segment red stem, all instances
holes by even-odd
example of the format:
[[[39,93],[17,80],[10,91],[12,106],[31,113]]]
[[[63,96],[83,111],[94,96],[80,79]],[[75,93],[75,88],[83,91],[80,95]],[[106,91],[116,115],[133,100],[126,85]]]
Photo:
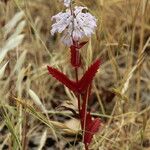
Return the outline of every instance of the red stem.
[[[85,150],[88,150],[88,146],[89,145],[85,144]]]
[[[80,106],[80,94],[77,93],[76,95],[77,97],[78,103],[79,117],[80,115],[80,109],[81,111]],[[79,54],[76,54],[80,52],[76,49],[75,48],[76,53],[75,57],[77,58],[75,60],[77,61],[75,62],[76,64],[80,61],[80,57]],[[76,82],[78,83],[79,82],[78,75],[78,67],[75,67],[75,72]],[[75,42],[74,45],[78,47],[78,42]]]
[[[80,106],[80,96],[77,92],[76,97],[77,95],[78,105],[79,115],[80,117],[80,109],[81,111]],[[75,69],[76,82],[78,83],[79,79],[78,78],[78,68],[75,68]]]
[[[90,88],[91,84],[87,89],[85,93],[86,94],[85,99],[83,99],[85,107],[84,108],[84,112],[85,116],[84,114],[83,128],[82,131],[83,129],[83,143],[85,141],[85,137],[86,127],[86,123],[87,113],[87,109],[88,101],[90,94],[90,90],[91,86]],[[86,150],[88,150],[88,147],[86,143],[84,143],[85,147]]]
[[[85,107],[83,108],[85,108],[84,113],[85,114],[84,117],[83,127],[82,124],[81,111],[80,94],[78,93],[76,94],[78,102],[78,106],[79,114],[80,121],[83,132],[83,142],[85,146],[85,149],[88,150],[88,147],[86,143],[84,143],[85,133],[86,122],[87,112],[86,114],[87,110],[87,104],[90,92],[89,93],[90,89],[90,85],[89,87],[85,93],[86,93],[86,98],[82,101],[85,101],[82,103],[85,103]],[[78,49],[77,48],[75,49],[76,53],[76,56],[75,54],[76,59],[74,60],[76,60],[75,64],[79,64],[80,62],[80,54]],[[75,72],[76,82],[78,83],[79,82],[78,75],[78,67],[75,67]],[[76,42],[74,43],[76,47],[78,47],[78,42]]]

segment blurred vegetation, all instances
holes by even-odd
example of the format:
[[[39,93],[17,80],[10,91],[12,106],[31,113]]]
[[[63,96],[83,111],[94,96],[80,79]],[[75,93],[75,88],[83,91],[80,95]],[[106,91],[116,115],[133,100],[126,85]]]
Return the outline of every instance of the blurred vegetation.
[[[7,149],[19,150],[20,149],[27,150],[58,149],[82,149],[82,145],[80,142],[80,129],[78,120],[73,118],[73,114],[68,111],[63,111],[61,106],[68,106],[76,109],[76,101],[74,95],[54,79],[48,75],[47,68],[48,63],[52,66],[56,67],[73,78],[74,76],[69,63],[70,54],[69,49],[60,42],[61,35],[55,35],[53,38],[50,34],[52,16],[65,8],[59,0],[1,0],[0,3],[0,150]],[[102,64],[93,83],[93,94],[90,101],[89,108],[92,112],[94,110],[93,116],[99,116],[103,122],[101,129],[94,138],[93,142],[90,146],[92,150],[150,150],[150,52],[150,17],[149,13],[150,7],[150,0],[76,0],[77,5],[87,6],[92,14],[96,16],[98,26],[95,34],[92,39],[88,39],[88,45],[84,47],[82,51],[83,63],[86,68],[96,57],[101,58]],[[83,67],[82,73],[85,68]]]

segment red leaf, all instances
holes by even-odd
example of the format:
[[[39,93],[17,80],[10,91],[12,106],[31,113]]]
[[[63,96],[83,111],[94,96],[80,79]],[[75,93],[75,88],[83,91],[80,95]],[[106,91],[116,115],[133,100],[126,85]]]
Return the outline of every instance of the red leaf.
[[[86,120],[85,130],[84,139],[84,143],[87,145],[91,143],[92,139],[94,134],[98,131],[101,124],[101,122],[99,118],[97,118],[93,120],[92,119],[91,114],[89,113],[87,113]]]
[[[79,49],[83,47],[88,41],[84,41],[86,42],[82,42],[78,44],[79,43],[74,42],[72,46],[69,48],[73,47]]]
[[[100,64],[100,60],[99,59],[94,62],[96,63],[93,63],[85,73],[81,79],[80,79],[78,83],[75,83],[77,82],[71,80],[65,75],[61,72],[56,69],[49,66],[48,67],[49,74],[50,74],[58,80],[67,87],[71,90],[75,92],[79,92],[77,93],[81,94],[88,88],[92,81],[98,69]]]
[[[83,110],[80,111],[82,111],[81,118],[81,125],[83,130],[85,130],[84,133],[84,143],[86,146],[88,150],[88,146],[91,142],[94,134],[98,131],[101,124],[101,120],[98,118],[97,118],[93,120],[92,121],[92,117],[91,114],[86,112],[86,118],[85,117],[85,112],[84,114]],[[86,123],[85,124],[85,119],[86,119]]]
[[[80,67],[81,63],[81,57],[79,52],[79,48],[78,50],[75,46],[72,46],[70,47],[71,51],[71,62],[72,66],[76,67]]]
[[[86,150],[88,150],[88,146],[91,142],[94,134],[98,131],[101,124],[101,120],[98,118],[97,118],[93,120],[92,121],[92,117],[90,113],[86,111],[86,101],[88,100],[84,99],[83,98],[82,108],[80,112],[81,125],[82,129],[83,131],[84,129],[84,138],[83,136],[84,140],[84,145],[85,143]]]
[[[72,44],[70,48],[71,50],[71,62],[72,66],[76,67],[80,67],[81,65],[81,58],[80,54],[79,49],[83,47],[87,42],[81,42],[79,45],[78,43],[74,41],[74,42],[73,46]]]
[[[83,47],[88,41],[84,41],[86,42],[81,42],[78,46],[77,48],[79,49]]]
[[[91,142],[94,134],[98,131],[101,124],[101,120],[98,118],[94,119],[93,120],[91,115],[89,111],[88,113],[86,109],[87,101],[89,100],[86,98],[90,96],[88,95],[87,94],[87,93],[83,93],[85,94],[81,97],[83,98],[82,108],[80,112],[81,127],[83,131],[84,129],[84,142],[86,150],[88,150],[88,146]],[[89,92],[87,91],[85,92],[88,92],[89,95]]]
[[[78,88],[81,93],[87,89],[91,83],[96,73],[99,68],[100,64],[100,60],[99,59],[95,61],[88,69],[80,80],[78,86]]]
[[[67,87],[71,90],[75,92],[77,91],[77,86],[76,82],[75,82],[71,80],[65,75],[61,72],[56,69],[49,66],[47,66],[49,73],[50,74],[55,78],[58,80]]]

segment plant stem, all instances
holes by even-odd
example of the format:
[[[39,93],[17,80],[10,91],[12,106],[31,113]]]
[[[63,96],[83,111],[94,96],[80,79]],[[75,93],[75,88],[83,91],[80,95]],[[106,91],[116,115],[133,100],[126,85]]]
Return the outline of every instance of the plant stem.
[[[27,132],[28,126],[28,118],[29,120],[28,116],[29,117],[25,109],[25,115],[24,113],[25,120],[23,130],[23,135],[22,140],[23,150],[27,150],[27,146],[28,142],[27,138],[27,134],[28,130]]]
[[[80,104],[81,106],[80,101],[80,96],[77,92],[76,97],[77,95],[78,105],[79,115],[80,117],[80,109],[81,111]],[[79,79],[78,78],[78,68],[75,68],[75,73],[76,81],[78,84]]]
[[[88,101],[90,93],[90,86],[89,86],[86,91],[86,96],[84,100],[83,98],[84,102],[82,103],[85,103],[85,107],[84,112],[85,115],[84,116],[83,129],[83,139],[82,139],[85,146],[85,149],[88,150],[88,148],[86,144],[84,142],[85,138],[85,134],[86,130],[85,132],[86,128],[86,124],[87,114],[87,109]]]
[[[139,60],[142,52],[143,46],[144,40],[143,42],[144,36],[144,29],[145,31],[144,27],[145,17],[144,19],[145,14],[146,4],[148,1],[143,1],[142,5],[143,7],[141,14],[141,26],[140,24],[141,28],[140,37],[140,42],[138,52],[138,58]],[[140,94],[141,84],[141,66],[138,67],[137,76],[137,84],[136,99],[136,108],[138,112],[140,109],[140,100],[141,92]]]

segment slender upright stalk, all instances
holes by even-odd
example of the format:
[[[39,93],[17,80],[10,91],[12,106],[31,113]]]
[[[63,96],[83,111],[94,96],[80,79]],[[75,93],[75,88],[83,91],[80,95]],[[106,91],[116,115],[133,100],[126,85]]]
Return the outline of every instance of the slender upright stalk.
[[[87,143],[86,145],[84,141],[85,141],[86,124],[87,114],[87,108],[89,96],[90,93],[89,92],[90,87],[89,86],[86,92],[86,98],[84,100],[85,106],[84,113],[85,115],[84,116],[83,129],[83,139],[82,140],[84,144],[85,144],[85,149],[88,150],[88,148]]]
[[[81,106],[80,100],[80,96],[77,92],[76,97],[77,95],[78,105],[79,115],[80,117],[80,110],[81,112],[80,104]],[[78,68],[75,68],[75,74],[77,84],[79,79],[78,78]]]
[[[143,47],[143,46],[144,40],[143,42],[144,36],[144,32],[145,28],[144,30],[144,25],[145,17],[144,19],[145,14],[146,4],[148,1],[143,1],[142,4],[143,8],[141,14],[141,27],[140,38],[140,42],[138,52],[138,59],[140,59]],[[140,105],[139,107],[140,103],[140,96],[141,82],[141,66],[138,67],[137,76],[137,84],[136,99],[136,106],[138,112],[140,107]]]
[[[52,19],[56,21],[55,22],[52,26],[52,30],[51,31],[52,35],[57,32],[64,32],[64,36],[67,38],[63,38],[63,42],[70,47],[71,53],[71,64],[74,70],[75,76],[75,81],[70,80],[67,76],[60,71],[50,66],[48,66],[48,70],[51,75],[61,82],[67,87],[74,92],[78,102],[79,117],[81,125],[82,133],[82,140],[85,146],[85,149],[88,150],[88,147],[92,140],[93,136],[98,130],[100,126],[101,122],[99,118],[94,119],[93,120],[91,114],[87,110],[88,101],[91,89],[91,84],[94,77],[100,65],[100,60],[98,59],[86,70],[81,79],[79,79],[79,77],[78,72],[81,66],[81,60],[80,49],[88,42],[81,42],[81,40],[85,37],[91,37],[91,34],[93,34],[96,27],[97,27],[96,22],[96,18],[92,15],[89,13],[85,13],[87,12],[83,10],[85,10],[89,11],[87,7],[78,6],[74,7],[73,0],[69,0],[69,1],[64,0],[64,4],[68,9],[63,13],[59,13],[52,17]],[[69,34],[66,36],[67,32]],[[63,22],[64,26],[62,27]]]
[[[23,131],[22,140],[23,150],[27,150],[27,145],[28,141],[27,138],[28,124],[28,115],[26,111],[25,110],[24,118],[25,118],[24,122]]]

